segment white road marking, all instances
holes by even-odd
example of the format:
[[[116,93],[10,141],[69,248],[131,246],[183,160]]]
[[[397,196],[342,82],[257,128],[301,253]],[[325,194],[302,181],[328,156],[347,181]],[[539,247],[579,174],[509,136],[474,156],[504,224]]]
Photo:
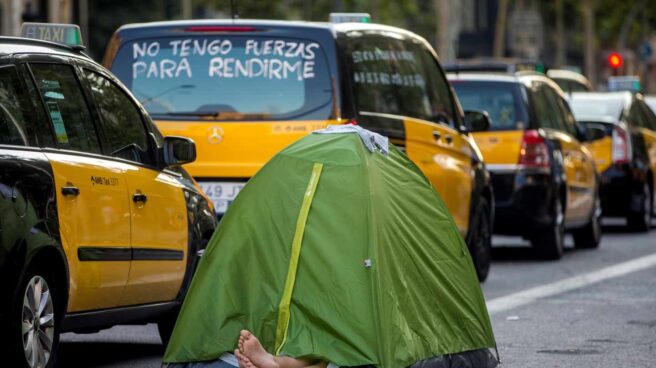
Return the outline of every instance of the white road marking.
[[[651,267],[656,266],[656,254],[645,256],[584,274],[576,276],[552,283],[539,286],[529,289],[493,299],[487,302],[487,306],[489,314],[498,313],[529,304],[539,299],[559,294],[606,280],[642,270]]]

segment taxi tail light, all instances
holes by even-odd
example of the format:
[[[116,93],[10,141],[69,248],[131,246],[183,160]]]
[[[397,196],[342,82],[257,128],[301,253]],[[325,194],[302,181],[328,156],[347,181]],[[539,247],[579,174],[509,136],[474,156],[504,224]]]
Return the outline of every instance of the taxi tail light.
[[[628,134],[627,130],[619,126],[615,126],[613,130],[612,135],[612,141],[611,158],[613,164],[624,164],[629,163],[631,154],[630,153],[630,146]]]
[[[549,150],[545,138],[541,136],[537,130],[526,130],[523,136],[518,163],[519,166],[525,168],[548,168],[550,164]]]

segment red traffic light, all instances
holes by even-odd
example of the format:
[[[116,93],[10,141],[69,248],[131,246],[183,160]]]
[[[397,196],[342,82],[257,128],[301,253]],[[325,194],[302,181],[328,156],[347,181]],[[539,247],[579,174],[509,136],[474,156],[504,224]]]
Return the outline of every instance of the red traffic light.
[[[615,69],[619,68],[622,64],[623,62],[622,57],[619,53],[615,52],[612,52],[608,57],[608,63],[611,67]]]

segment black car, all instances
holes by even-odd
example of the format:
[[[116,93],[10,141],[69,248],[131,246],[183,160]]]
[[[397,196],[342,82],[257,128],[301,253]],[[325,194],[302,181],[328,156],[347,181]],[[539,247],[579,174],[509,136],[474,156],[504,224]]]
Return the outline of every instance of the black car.
[[[56,359],[59,333],[67,331],[90,332],[120,324],[158,322],[163,341],[168,338],[198,259],[198,252],[204,248],[216,225],[212,206],[197,184],[179,165],[195,159],[195,144],[187,138],[162,137],[143,108],[113,75],[79,51],[80,47],[22,38],[1,38],[0,43],[0,281],[0,344],[3,348],[2,367],[52,367]]]

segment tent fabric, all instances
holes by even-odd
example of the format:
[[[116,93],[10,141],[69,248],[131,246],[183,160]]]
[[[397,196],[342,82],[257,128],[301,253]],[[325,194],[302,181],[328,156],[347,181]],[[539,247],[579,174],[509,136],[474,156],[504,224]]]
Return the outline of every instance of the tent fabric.
[[[269,352],[296,357],[313,357],[344,366],[404,367],[431,357],[495,347],[495,341],[481,290],[467,248],[442,200],[422,173],[401,151],[390,145],[388,155],[368,151],[357,134],[312,134],[287,147],[266,164],[247,184],[230,207],[208,245],[184,302],[164,358],[165,364],[212,361],[235,348],[239,330],[250,329]],[[317,164],[322,166],[305,221],[289,304],[289,319],[285,329],[286,339],[276,348],[276,333],[279,325],[280,307],[289,275],[293,245],[307,190]]]

